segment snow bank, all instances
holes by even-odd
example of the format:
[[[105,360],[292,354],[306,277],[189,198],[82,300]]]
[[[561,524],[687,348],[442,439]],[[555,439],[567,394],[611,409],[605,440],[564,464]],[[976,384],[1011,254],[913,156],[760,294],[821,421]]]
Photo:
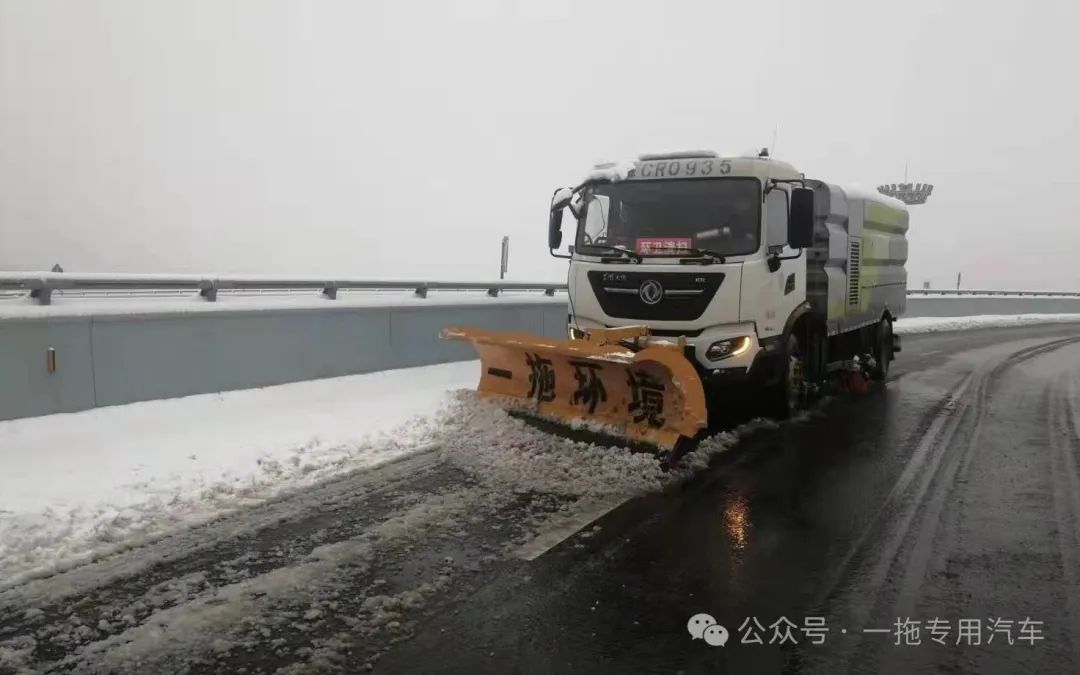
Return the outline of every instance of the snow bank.
[[[263,500],[283,489],[309,484],[345,470],[378,464],[423,447],[431,433],[418,418],[440,408],[449,390],[474,387],[478,377],[478,362],[473,361],[289,384],[271,387],[132,404],[73,413],[0,422],[0,581],[45,568],[69,565],[97,551],[129,546],[177,527],[196,524],[237,507]]]
[[[1080,314],[1056,314],[987,315],[960,317],[912,317],[898,319],[893,326],[897,334],[913,334],[944,331],[956,331],[980,328],[1003,327],[1043,323],[1080,322]]]

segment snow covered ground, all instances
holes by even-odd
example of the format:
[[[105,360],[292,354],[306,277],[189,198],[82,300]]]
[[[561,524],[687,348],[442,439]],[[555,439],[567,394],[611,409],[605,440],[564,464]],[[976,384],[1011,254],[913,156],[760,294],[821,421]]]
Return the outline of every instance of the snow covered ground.
[[[69,565],[90,555],[135,545],[176,527],[197,524],[230,509],[265,499],[284,489],[305,485],[350,469],[374,465],[424,447],[430,415],[443,405],[448,391],[474,387],[479,377],[478,362],[464,362],[289,384],[257,389],[202,395],[0,422],[0,587],[24,575]]]
[[[578,483],[593,485],[586,474],[603,477],[592,492],[616,487],[619,494],[636,492],[661,481],[654,459],[570,443],[553,444],[548,436],[509,422],[507,416],[466,404],[447,392],[475,387],[479,363],[473,361],[289,384],[258,389],[131,404],[67,414],[0,422],[0,588],[107,553],[139,545],[177,528],[198,524],[230,511],[353,469],[371,467],[438,443],[455,445],[455,461],[509,484],[528,476],[529,489],[556,491],[574,474]],[[901,319],[896,326],[898,334],[1046,322],[1080,321],[1080,314]],[[737,434],[714,438],[685,463],[690,471],[705,465],[710,455],[724,450],[737,440]],[[507,460],[506,447],[518,448]]]
[[[963,330],[979,328],[1004,327],[1031,324],[1066,322],[1080,322],[1080,314],[1061,313],[1057,314],[988,315],[959,317],[918,317],[902,318],[896,321],[894,328],[897,334],[909,334]]]

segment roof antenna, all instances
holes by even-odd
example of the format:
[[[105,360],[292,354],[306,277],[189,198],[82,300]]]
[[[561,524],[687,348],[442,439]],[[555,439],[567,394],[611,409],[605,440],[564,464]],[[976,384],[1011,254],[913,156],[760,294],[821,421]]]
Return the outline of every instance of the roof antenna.
[[[762,194],[762,203],[765,204],[766,195],[769,190],[769,182],[771,178],[771,172],[772,164],[770,161],[766,166],[766,178],[765,183],[766,187]],[[770,148],[762,148],[759,154],[759,158],[766,159],[770,158]],[[777,141],[778,129],[778,125],[774,125],[774,132],[772,142],[772,150],[775,151]]]

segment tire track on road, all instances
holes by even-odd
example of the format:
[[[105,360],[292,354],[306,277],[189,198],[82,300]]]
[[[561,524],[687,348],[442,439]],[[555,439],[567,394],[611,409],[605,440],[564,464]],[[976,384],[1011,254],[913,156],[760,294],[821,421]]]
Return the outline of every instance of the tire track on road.
[[[817,606],[845,607],[844,624],[850,628],[867,627],[872,617],[892,608],[892,616],[911,615],[913,600],[926,574],[934,548],[934,538],[949,496],[959,473],[974,457],[987,412],[989,396],[994,383],[1007,370],[1025,361],[1080,341],[1080,337],[1069,337],[1020,349],[980,365],[945,395],[925,430],[916,441],[911,457],[887,496],[849,550],[818,598]],[[836,670],[851,670],[853,659],[875,645],[857,638],[849,648],[840,653]]]
[[[1054,501],[1058,540],[1063,570],[1067,586],[1065,594],[1067,612],[1070,618],[1069,636],[1074,667],[1080,672],[1080,665],[1077,661],[1080,644],[1080,474],[1076,454],[1080,446],[1080,427],[1076,410],[1078,391],[1075,373],[1062,372],[1046,392],[1050,413],[1050,438],[1053,455],[1053,471]]]
[[[208,597],[230,585],[303,562],[315,549],[351,540],[386,519],[388,513],[408,508],[417,493],[438,493],[458,482],[433,449],[372,469],[360,471],[272,500],[256,508],[228,515],[211,522],[41,579],[37,579],[0,592],[0,641],[35,635],[35,660],[46,662],[59,660],[76,648],[138,626],[150,616],[200,597]],[[75,618],[72,630],[61,629]]]

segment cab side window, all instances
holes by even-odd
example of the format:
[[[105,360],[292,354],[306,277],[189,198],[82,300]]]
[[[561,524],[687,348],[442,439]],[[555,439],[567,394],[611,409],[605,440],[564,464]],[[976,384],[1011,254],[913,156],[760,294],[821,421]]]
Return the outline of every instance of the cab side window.
[[[584,226],[582,230],[583,236],[580,244],[597,243],[598,238],[601,239],[607,235],[607,224],[610,217],[610,197],[603,195],[592,195],[586,212]]]
[[[787,244],[788,215],[788,193],[778,187],[770,191],[766,199],[766,225],[765,229],[766,245],[770,247],[783,246]]]

